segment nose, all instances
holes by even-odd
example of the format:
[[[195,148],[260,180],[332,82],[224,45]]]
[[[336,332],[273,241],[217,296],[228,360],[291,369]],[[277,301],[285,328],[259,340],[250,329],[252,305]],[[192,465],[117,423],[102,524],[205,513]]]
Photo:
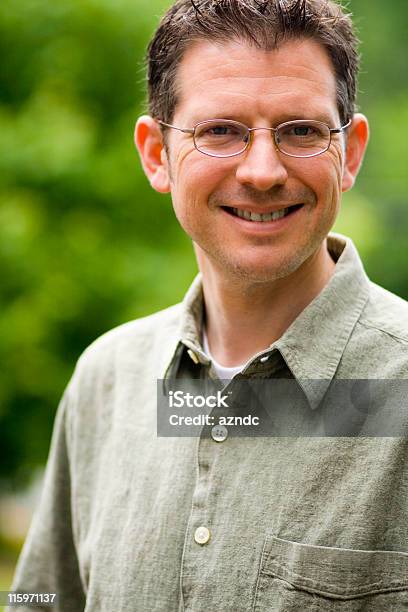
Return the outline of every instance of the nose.
[[[238,157],[239,161],[236,172],[236,177],[239,182],[246,185],[250,185],[260,191],[266,191],[275,186],[282,185],[286,182],[288,175],[287,170],[281,159],[282,156],[276,147],[274,139],[273,132],[266,130],[256,130],[251,133],[251,141],[247,150]]]

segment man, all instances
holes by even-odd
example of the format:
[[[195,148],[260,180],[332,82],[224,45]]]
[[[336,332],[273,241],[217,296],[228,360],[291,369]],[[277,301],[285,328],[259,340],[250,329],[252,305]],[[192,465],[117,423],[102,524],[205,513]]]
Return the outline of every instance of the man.
[[[177,219],[192,239],[201,273],[180,305],[113,330],[95,342],[82,356],[59,408],[42,499],[20,561],[14,585],[16,591],[58,593],[57,610],[168,612],[330,610],[402,611],[408,604],[408,514],[407,445],[405,437],[335,435],[235,437],[227,427],[205,427],[197,437],[156,436],[156,380],[230,379],[234,381],[282,380],[295,382],[310,415],[319,415],[320,405],[336,380],[408,379],[407,303],[369,282],[351,240],[329,234],[339,211],[341,193],[351,188],[360,168],[368,138],[367,119],[354,111],[358,57],[350,19],[337,4],[324,0],[204,0],[196,4],[178,0],[165,15],[149,47],[148,69],[150,114],[137,120],[135,139],[146,175],[155,191],[171,194]],[[340,403],[335,417],[345,416]]]

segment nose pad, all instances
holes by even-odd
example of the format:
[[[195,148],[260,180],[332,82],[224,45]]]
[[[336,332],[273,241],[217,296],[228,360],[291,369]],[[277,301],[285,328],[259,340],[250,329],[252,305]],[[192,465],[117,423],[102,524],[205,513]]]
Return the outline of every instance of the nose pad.
[[[271,130],[270,133],[276,152],[280,152],[279,143],[280,145],[281,140],[278,133]],[[254,135],[254,131],[250,131],[244,140],[244,141],[248,148],[250,147],[253,141]],[[264,128],[267,129],[269,128]]]
[[[286,167],[281,159],[280,152],[275,139],[274,134],[270,132],[268,136],[273,141],[268,144],[265,138],[265,132],[258,143],[254,143],[254,131],[251,131],[247,142],[246,153],[239,161],[236,171],[236,178],[240,183],[251,185],[258,190],[265,191],[276,185],[282,185],[286,182],[288,175]]]

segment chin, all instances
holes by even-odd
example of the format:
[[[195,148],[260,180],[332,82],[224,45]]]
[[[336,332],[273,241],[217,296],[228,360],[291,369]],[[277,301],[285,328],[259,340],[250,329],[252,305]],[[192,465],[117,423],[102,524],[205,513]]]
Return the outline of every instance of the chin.
[[[263,258],[262,261],[247,261],[223,262],[223,269],[229,271],[231,276],[244,280],[256,283],[261,283],[272,282],[286,277],[292,274],[300,267],[303,262],[302,257],[296,258],[273,260],[269,262]]]

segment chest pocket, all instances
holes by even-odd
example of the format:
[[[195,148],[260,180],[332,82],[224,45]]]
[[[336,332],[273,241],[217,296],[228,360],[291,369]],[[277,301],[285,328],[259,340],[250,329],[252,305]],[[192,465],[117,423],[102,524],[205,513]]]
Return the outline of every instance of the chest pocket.
[[[267,536],[264,546],[254,601],[253,612],[299,612],[299,610],[330,612],[397,612],[408,609],[408,554],[400,552],[355,550],[307,545],[282,539],[272,536]]]

